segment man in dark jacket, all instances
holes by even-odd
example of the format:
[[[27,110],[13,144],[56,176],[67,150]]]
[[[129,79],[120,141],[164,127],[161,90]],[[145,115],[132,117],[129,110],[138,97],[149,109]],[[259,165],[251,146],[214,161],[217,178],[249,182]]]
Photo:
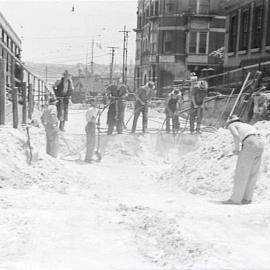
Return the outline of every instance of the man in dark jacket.
[[[203,117],[203,114],[204,100],[207,94],[208,86],[207,82],[205,81],[197,80],[199,81],[195,81],[191,84],[190,97],[191,101],[190,120],[190,132],[193,133],[194,131],[194,126],[196,120],[196,132],[200,134],[200,128]]]
[[[128,92],[126,86],[122,84],[121,84],[117,86],[115,85],[110,85],[107,89],[107,96],[109,100],[110,103],[108,111],[107,119],[107,123],[108,127],[107,134],[110,135],[112,134],[115,126],[116,126],[117,132],[120,135],[123,131],[124,122],[125,100]]]
[[[60,123],[59,127],[61,131],[64,131],[65,121],[68,121],[68,110],[69,100],[71,96],[72,92],[74,88],[72,80],[70,75],[67,70],[64,73],[62,78],[55,83],[54,87],[54,91],[58,101],[57,104],[57,115],[60,122]]]
[[[151,101],[153,93],[155,86],[153,82],[149,81],[146,85],[139,88],[137,90],[135,93],[135,99],[136,97],[134,112],[134,116],[132,129],[132,133],[135,133],[138,119],[140,115],[141,112],[142,114],[142,128],[143,132],[145,132],[147,128],[148,120],[148,110],[149,102]]]

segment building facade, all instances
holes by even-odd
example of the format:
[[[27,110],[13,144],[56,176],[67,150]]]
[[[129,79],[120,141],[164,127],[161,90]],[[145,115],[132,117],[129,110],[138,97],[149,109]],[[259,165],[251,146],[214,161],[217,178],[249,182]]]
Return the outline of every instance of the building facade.
[[[13,74],[15,75],[15,83],[20,84],[23,79],[23,72],[19,64],[16,63],[16,59],[20,60],[21,56],[21,40],[5,18],[0,11],[0,29],[1,33],[0,48],[0,56],[4,59],[6,60],[6,78],[7,86],[11,86],[11,82]],[[14,71],[12,71],[12,61],[15,60],[14,62]],[[15,59],[14,58],[15,55]]]
[[[225,55],[224,64],[226,69],[232,69],[265,62],[270,60],[270,0],[241,0],[239,1],[227,0],[224,6],[227,16],[226,24],[225,51]]]
[[[139,87],[149,80],[155,81],[159,92],[158,95],[162,95],[163,89],[172,84],[174,80],[182,79],[186,79],[189,73],[194,71],[198,73],[203,69],[207,69],[211,68],[217,72],[222,64],[218,58],[214,56],[209,56],[210,53],[224,46],[225,28],[225,24],[226,18],[221,7],[222,0],[139,0],[137,12],[137,26],[134,30],[136,33],[136,55],[135,78],[135,87]]]

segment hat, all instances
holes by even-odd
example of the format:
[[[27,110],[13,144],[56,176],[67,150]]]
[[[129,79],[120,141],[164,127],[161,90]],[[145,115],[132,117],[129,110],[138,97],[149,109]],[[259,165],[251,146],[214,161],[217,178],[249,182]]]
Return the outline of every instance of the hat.
[[[234,115],[230,116],[228,120],[226,122],[225,127],[227,127],[231,124],[235,122],[241,122],[240,118],[238,116]]]
[[[52,104],[57,102],[57,99],[53,97],[52,97],[50,98],[49,99],[49,104]]]
[[[65,76],[66,75],[70,75],[68,71],[69,70],[65,70],[63,74]]]
[[[155,83],[151,81],[150,80],[147,84],[147,88],[148,87],[152,89],[155,88]]]

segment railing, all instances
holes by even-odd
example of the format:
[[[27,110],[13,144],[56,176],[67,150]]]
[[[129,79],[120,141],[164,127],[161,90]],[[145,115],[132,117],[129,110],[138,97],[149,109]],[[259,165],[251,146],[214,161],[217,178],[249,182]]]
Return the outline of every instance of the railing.
[[[45,82],[31,72],[17,56],[0,40],[0,45],[8,56],[10,58],[11,68],[8,73],[6,69],[6,59],[0,59],[0,125],[3,125],[12,121],[14,129],[18,127],[19,123],[26,124],[27,118],[31,120],[34,106],[40,108],[45,104],[47,97],[47,88]],[[17,73],[19,70],[19,76]]]
[[[253,76],[257,70],[262,71],[262,79],[261,83],[265,85],[269,84],[270,80],[270,61],[266,61],[268,62],[264,62],[239,68],[229,71],[214,75],[204,77],[203,79],[208,81],[210,91],[215,91],[219,92],[223,94],[229,94],[232,88],[239,90],[248,72],[252,72],[251,73]]]

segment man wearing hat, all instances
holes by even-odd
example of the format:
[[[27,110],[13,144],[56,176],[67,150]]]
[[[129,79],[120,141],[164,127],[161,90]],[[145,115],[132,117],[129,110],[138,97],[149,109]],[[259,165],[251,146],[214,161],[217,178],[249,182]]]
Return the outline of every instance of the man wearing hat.
[[[96,107],[96,100],[93,98],[92,97],[89,101],[90,106],[87,111],[86,114],[86,121],[87,123],[85,128],[86,134],[87,143],[86,144],[86,151],[85,162],[91,163],[93,160],[93,155],[95,147],[96,141],[96,118],[97,114]]]
[[[169,132],[170,132],[171,122],[170,124],[170,119],[172,119],[172,125],[173,131],[174,133],[179,131],[180,126],[179,121],[178,111],[180,108],[181,103],[182,99],[181,93],[180,93],[179,89],[175,87],[173,91],[171,93],[170,92],[166,101],[166,106],[165,110],[166,118],[166,131]]]
[[[196,132],[200,134],[200,128],[203,117],[203,114],[204,100],[207,94],[208,86],[207,82],[206,81],[198,80],[198,78],[194,72],[190,74],[190,79],[191,83],[190,88],[190,102],[191,100],[190,109],[190,132],[193,133],[194,131],[195,125],[195,121],[196,123]]]
[[[229,130],[233,136],[234,141],[235,145],[234,154],[238,155],[238,158],[235,172],[234,181],[233,193],[230,199],[224,202],[226,204],[244,204],[251,203],[256,183],[258,178],[262,157],[264,146],[260,134],[256,128],[248,124],[242,122],[236,115],[232,115],[227,121],[226,126]]]
[[[136,102],[135,100],[134,116],[132,129],[132,133],[135,133],[138,119],[140,115],[141,112],[142,114],[142,128],[143,132],[145,132],[147,128],[148,120],[148,105],[152,98],[153,93],[155,89],[155,84],[151,81],[149,81],[146,85],[139,88],[137,90],[135,94]]]
[[[57,106],[57,115],[60,122],[60,123],[59,127],[61,131],[65,131],[64,126],[65,128],[65,121],[68,121],[68,110],[69,100],[71,96],[72,92],[74,88],[71,76],[67,70],[65,70],[64,74],[63,72],[63,77],[56,82],[54,86],[54,91],[58,101]]]
[[[59,145],[58,138],[59,134],[57,112],[56,104],[57,100],[53,97],[49,99],[49,104],[47,108],[45,108],[42,114],[41,118],[42,124],[43,124],[45,128],[47,141],[46,144],[46,152],[53,157],[56,158],[58,154],[58,143]]]

